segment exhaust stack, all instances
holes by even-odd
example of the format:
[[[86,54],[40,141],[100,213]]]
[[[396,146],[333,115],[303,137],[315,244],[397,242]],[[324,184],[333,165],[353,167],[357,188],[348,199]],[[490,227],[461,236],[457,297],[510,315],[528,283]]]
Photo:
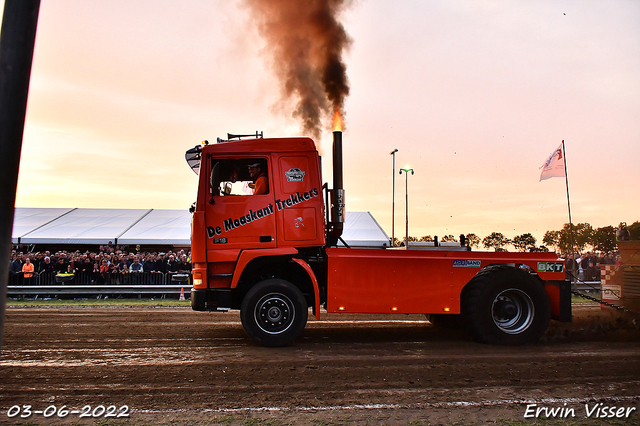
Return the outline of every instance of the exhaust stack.
[[[343,183],[343,166],[342,143],[342,131],[333,131],[333,188],[330,192],[331,196],[331,221],[329,222],[328,243],[329,246],[335,246],[342,234],[343,230],[343,226],[345,219],[345,203]]]

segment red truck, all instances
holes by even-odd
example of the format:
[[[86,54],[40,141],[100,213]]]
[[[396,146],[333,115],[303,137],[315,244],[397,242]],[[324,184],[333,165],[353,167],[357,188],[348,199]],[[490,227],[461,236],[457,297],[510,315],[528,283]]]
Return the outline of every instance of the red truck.
[[[427,314],[434,324],[456,321],[468,329],[472,337],[479,342],[502,344],[521,344],[538,340],[545,334],[551,319],[566,322],[571,320],[570,282],[565,280],[564,261],[554,253],[472,252],[462,239],[460,247],[431,247],[427,249],[385,248],[350,248],[347,243],[339,247],[345,218],[342,161],[342,132],[333,132],[333,189],[322,183],[321,160],[313,140],[306,138],[263,138],[257,134],[248,139],[233,136],[212,145],[206,142],[187,151],[186,160],[199,176],[197,199],[192,208],[192,245],[193,283],[190,306],[197,311],[223,311],[239,308],[243,328],[252,339],[265,346],[281,346],[291,344],[306,327],[309,306],[319,320],[322,306],[328,313]],[[267,192],[253,195],[251,189],[257,173],[268,180]]]

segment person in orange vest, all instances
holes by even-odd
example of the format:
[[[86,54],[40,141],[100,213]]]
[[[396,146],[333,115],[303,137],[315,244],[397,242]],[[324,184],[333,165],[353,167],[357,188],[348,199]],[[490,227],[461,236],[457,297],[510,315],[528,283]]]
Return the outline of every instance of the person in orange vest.
[[[254,195],[267,194],[269,191],[269,186],[267,177],[265,172],[262,172],[260,163],[256,163],[248,166],[250,177],[254,179],[254,183],[249,183],[250,188],[254,189]]]
[[[22,272],[24,277],[24,283],[28,285],[32,283],[32,279],[34,275],[34,272],[35,268],[33,263],[32,265],[30,258],[26,257],[25,263],[22,268]]]

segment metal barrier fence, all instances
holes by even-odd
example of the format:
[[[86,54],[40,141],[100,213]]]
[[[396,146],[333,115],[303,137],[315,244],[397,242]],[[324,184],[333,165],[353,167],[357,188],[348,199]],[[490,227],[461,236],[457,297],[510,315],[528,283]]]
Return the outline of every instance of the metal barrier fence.
[[[575,290],[586,293],[601,293],[601,281],[572,281],[572,288]]]
[[[186,297],[188,297],[192,286],[190,274],[180,273],[108,273],[104,274],[79,272],[74,274],[63,274],[47,273],[35,274],[31,278],[24,277],[23,273],[11,275],[7,289],[7,296],[28,296],[89,295],[96,296],[106,295],[118,296],[135,295],[139,297],[143,295],[176,295],[184,291]]]
[[[6,292],[10,296],[47,296],[70,295],[101,295],[106,296],[110,295],[115,297],[119,296],[132,295],[142,296],[143,295],[173,295],[182,293],[184,291],[185,296],[189,297],[191,286],[169,284],[165,285],[25,285],[19,286],[9,285]]]
[[[11,274],[9,281],[9,286],[31,286],[54,285],[173,285],[171,284],[191,286],[191,274],[185,273],[165,273],[157,272],[153,273],[149,272],[135,273],[93,273],[78,272],[71,274],[65,274],[47,273],[35,274],[31,278],[24,277],[24,273],[15,274]]]

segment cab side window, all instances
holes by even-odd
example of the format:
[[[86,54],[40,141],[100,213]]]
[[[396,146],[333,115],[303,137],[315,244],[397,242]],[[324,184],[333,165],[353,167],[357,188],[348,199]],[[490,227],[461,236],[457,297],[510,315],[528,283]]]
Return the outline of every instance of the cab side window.
[[[227,196],[231,195],[240,196],[268,194],[270,192],[268,174],[268,162],[266,158],[245,158],[241,159],[211,159],[210,188],[212,196]]]

